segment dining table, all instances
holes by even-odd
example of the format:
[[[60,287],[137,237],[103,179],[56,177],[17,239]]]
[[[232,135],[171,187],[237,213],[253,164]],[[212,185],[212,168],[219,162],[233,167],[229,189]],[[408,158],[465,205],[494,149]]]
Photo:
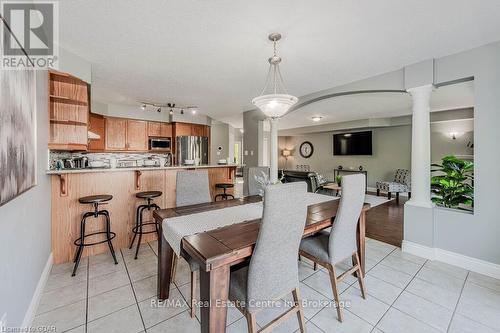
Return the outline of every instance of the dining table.
[[[182,237],[180,244],[180,255],[199,264],[200,294],[201,332],[219,333],[225,332],[231,267],[244,264],[251,257],[259,232],[261,218],[243,221],[211,230],[200,232]],[[196,214],[205,213],[216,210],[245,205],[255,204],[262,201],[262,197],[257,195],[228,200],[157,210],[152,214],[159,227],[158,254],[158,271],[157,284],[158,300],[163,301],[169,298],[172,268],[175,253],[164,234],[165,227],[162,223],[169,223],[169,219]],[[308,205],[308,210],[303,235],[306,237],[333,226],[339,205],[339,198],[332,197],[321,202]],[[370,209],[370,205],[365,203],[359,216],[357,230],[357,245],[363,273],[365,270],[365,227],[366,211]]]

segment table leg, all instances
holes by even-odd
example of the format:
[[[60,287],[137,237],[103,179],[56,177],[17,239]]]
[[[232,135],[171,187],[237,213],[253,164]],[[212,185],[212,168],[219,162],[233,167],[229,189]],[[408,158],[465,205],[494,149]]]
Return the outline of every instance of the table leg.
[[[168,299],[169,295],[172,265],[174,254],[172,249],[166,240],[163,234],[160,222],[159,227],[159,234],[160,236],[158,240],[158,265],[157,288],[157,292],[159,300],[164,300]]]
[[[365,273],[365,230],[366,216],[366,212],[362,211],[359,218],[357,230],[357,247],[360,260],[361,268],[361,269],[364,275]]]
[[[227,306],[229,290],[230,270],[229,266],[222,266],[208,272],[200,270],[200,285],[201,311],[201,333],[216,333],[225,332],[226,326]]]

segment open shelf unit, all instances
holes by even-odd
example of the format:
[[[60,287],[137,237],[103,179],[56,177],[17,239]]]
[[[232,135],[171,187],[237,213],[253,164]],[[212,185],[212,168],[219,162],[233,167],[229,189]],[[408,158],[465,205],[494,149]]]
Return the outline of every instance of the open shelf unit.
[[[86,150],[88,143],[89,103],[89,84],[80,79],[69,74],[53,70],[49,70],[49,117],[50,127],[49,148],[56,150]]]

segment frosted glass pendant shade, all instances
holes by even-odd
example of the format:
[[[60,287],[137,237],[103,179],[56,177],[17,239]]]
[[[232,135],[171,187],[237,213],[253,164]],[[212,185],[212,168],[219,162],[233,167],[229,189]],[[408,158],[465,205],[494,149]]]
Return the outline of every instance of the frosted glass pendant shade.
[[[298,102],[298,98],[294,96],[286,94],[270,94],[266,95],[262,95],[257,97],[252,100],[252,104],[259,108],[267,117],[272,118],[278,118],[282,116],[287,113],[292,106]]]

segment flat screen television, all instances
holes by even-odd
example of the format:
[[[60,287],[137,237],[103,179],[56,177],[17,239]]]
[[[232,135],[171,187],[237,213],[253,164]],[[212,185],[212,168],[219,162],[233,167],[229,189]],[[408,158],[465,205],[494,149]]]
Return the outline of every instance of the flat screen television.
[[[334,134],[333,139],[333,155],[372,155],[372,131],[366,131],[362,132]]]

